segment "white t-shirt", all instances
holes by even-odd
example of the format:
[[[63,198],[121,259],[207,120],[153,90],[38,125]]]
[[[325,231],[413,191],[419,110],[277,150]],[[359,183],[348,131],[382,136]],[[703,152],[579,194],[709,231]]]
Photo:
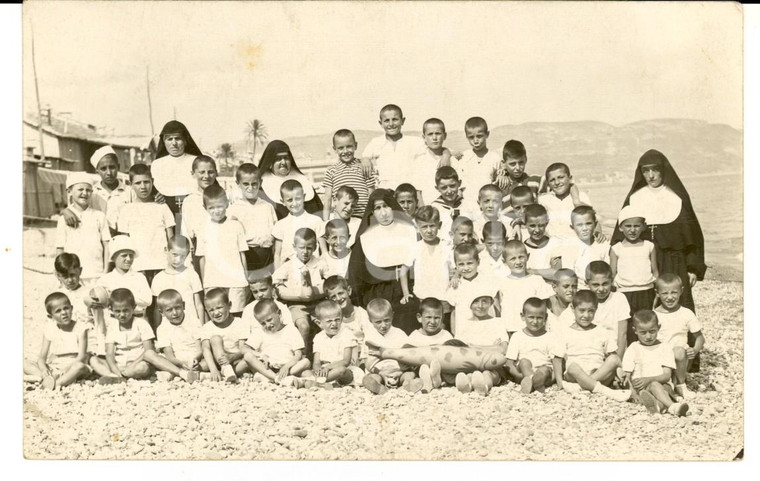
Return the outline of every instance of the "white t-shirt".
[[[422,329],[417,329],[409,335],[408,343],[416,347],[440,345],[449,340],[453,339],[453,337],[449,331],[443,329],[434,335],[426,335]]]
[[[201,192],[194,191],[183,200],[181,211],[182,218],[181,229],[181,234],[191,239],[197,237],[202,230],[205,223],[210,222],[210,217],[203,204],[203,196]]]
[[[140,356],[143,352],[143,342],[155,339],[154,333],[151,327],[146,320],[138,317],[133,318],[132,327],[127,330],[121,330],[118,320],[109,316],[106,320],[106,344],[114,344],[116,357],[124,360],[128,362],[133,360]]]
[[[395,189],[408,178],[409,167],[420,153],[424,153],[427,149],[421,137],[412,137],[404,134],[397,142],[387,139],[385,135],[374,138],[369,142],[362,153],[362,158],[376,158],[374,163],[378,178],[377,188]]]
[[[518,361],[525,359],[530,361],[534,369],[543,366],[551,366],[553,356],[552,354],[555,341],[554,337],[551,333],[547,332],[539,336],[532,336],[527,334],[521,329],[514,334],[510,340],[506,355],[507,359]]]
[[[189,325],[187,317],[181,324],[175,325],[165,319],[157,329],[157,334],[156,349],[163,349],[171,346],[176,358],[182,361],[189,361],[193,359],[201,352],[200,345],[200,325]]]
[[[429,149],[426,148],[415,157],[412,164],[414,168],[410,173],[410,180],[417,190],[421,191],[423,201],[424,205],[428,205],[440,195],[436,188],[435,177],[436,172],[440,163],[440,159],[436,158]]]
[[[638,209],[645,215],[647,225],[653,225],[668,224],[674,221],[680,213],[682,205],[682,199],[668,187],[663,184],[659,187],[653,188],[646,186],[633,193],[630,197],[629,204]]]
[[[167,244],[166,229],[175,226],[174,218],[168,206],[164,204],[134,202],[122,205],[119,213],[117,225],[117,231],[128,234],[137,250],[132,269],[139,271],[161,269],[166,266],[166,250]]]
[[[491,296],[495,299],[499,291],[499,286],[494,279],[483,274],[479,273],[476,277],[471,280],[460,278],[457,288],[448,287],[444,295],[444,299],[455,309],[452,313],[452,320],[457,322],[459,318],[466,319],[470,318],[472,314],[470,307],[473,301],[477,298],[483,296]],[[490,314],[495,316],[495,312],[492,307]],[[454,336],[458,336],[458,332],[453,332]]]
[[[130,290],[135,298],[137,307],[136,312],[143,312],[145,308],[151,304],[152,300],[151,290],[143,273],[131,270],[123,274],[115,268],[110,272],[101,276],[96,282],[96,286],[101,286],[106,288],[110,294],[116,289],[121,288],[125,288]]]
[[[568,240],[577,239],[577,236],[571,226],[572,222],[571,217],[572,212],[576,206],[573,203],[572,196],[568,195],[563,199],[559,199],[554,193],[549,192],[539,195],[538,202],[546,208],[549,219],[546,232],[549,237],[555,237],[559,240]],[[581,191],[579,194],[580,201],[587,205],[591,205],[590,199],[587,193]]]
[[[551,255],[551,257],[561,257],[561,263],[563,268],[569,268],[574,270],[578,279],[578,289],[586,289],[586,267],[593,261],[599,260],[609,263],[610,259],[609,256],[610,246],[609,242],[600,243],[595,240],[589,245],[582,241],[576,235],[575,239],[563,241]]]
[[[280,259],[280,264],[293,256],[294,252],[293,248],[295,232],[301,228],[309,228],[313,230],[318,238],[324,236],[324,223],[320,217],[308,213],[304,211],[301,215],[294,217],[291,213],[276,222],[272,230],[272,236],[281,242]]]
[[[688,332],[695,333],[702,330],[702,326],[694,312],[685,307],[681,306],[674,313],[664,312],[659,310],[655,311],[660,324],[660,329],[658,333],[657,339],[674,347],[679,346],[685,348],[688,346]]]
[[[492,278],[498,282],[510,275],[510,271],[500,256],[498,259],[493,259],[489,253],[485,250],[479,254],[480,263],[478,269],[481,275]]]
[[[669,344],[661,342],[652,346],[645,346],[636,341],[631,344],[625,352],[622,362],[622,369],[626,372],[632,372],[632,378],[653,377],[663,374],[663,367],[667,367],[674,370],[676,369],[674,355],[672,348]]]
[[[83,211],[76,205],[70,205],[69,210],[75,213],[80,222],[78,228],[72,228],[66,225],[63,215],[58,218],[56,233],[56,248],[62,248],[64,252],[76,254],[79,258],[82,269],[81,277],[87,279],[95,278],[103,273],[103,242],[110,241],[111,237],[108,223],[103,212],[90,208]]]
[[[456,327],[454,334],[455,338],[470,345],[490,346],[509,341],[506,319],[499,317],[483,320],[479,320],[473,317],[462,320],[457,320]]]
[[[151,172],[156,189],[164,196],[181,196],[189,194],[198,190],[196,179],[192,176],[192,163],[197,156],[185,153],[182,156],[174,157],[167,155],[155,160],[151,164]]]
[[[68,290],[65,286],[60,286],[52,291],[50,292],[59,292],[63,293],[68,297],[73,309],[72,315],[73,321],[89,322],[93,322],[93,314],[84,302],[84,298],[89,298],[90,287],[80,283],[80,286],[74,290]]]
[[[377,331],[374,326],[370,325],[371,329],[364,329],[365,342],[369,345],[386,348],[400,348],[407,344],[408,344],[408,336],[401,329],[391,326],[388,332],[384,336]]]
[[[259,200],[252,204],[247,199],[241,199],[230,205],[227,211],[228,217],[235,218],[243,225],[247,242],[251,246],[266,247],[264,248],[272,247],[274,240],[272,236],[272,231],[277,220],[275,211],[271,204],[265,201]]]
[[[231,353],[236,353],[240,351],[239,346],[239,341],[248,339],[251,334],[250,326],[245,322],[239,318],[234,318],[230,325],[225,328],[221,328],[212,321],[205,323],[200,329],[201,340],[209,340],[214,336],[220,336],[223,342],[223,346],[226,352]]]
[[[452,166],[456,169],[462,184],[463,193],[463,197],[472,202],[476,201],[481,187],[488,184],[492,184],[494,176],[500,165],[501,159],[499,155],[493,150],[489,150],[483,157],[479,157],[471,148],[462,153],[461,159],[452,158]]]
[[[494,222],[484,217],[482,213],[478,213],[473,220],[473,233],[480,243],[484,242],[483,230],[487,222]],[[507,216],[500,214],[497,220],[499,222],[505,227],[506,233],[506,239],[512,239],[518,237],[517,231],[511,225],[513,219]]]
[[[75,322],[72,330],[67,332],[59,328],[55,322],[48,322],[44,324],[43,335],[50,343],[47,359],[47,362],[51,362],[58,357],[74,357],[79,354],[79,340],[81,335],[91,327],[87,322]]]
[[[268,363],[274,366],[279,367],[283,365],[292,359],[296,350],[304,349],[304,344],[303,339],[298,330],[293,324],[283,325],[283,328],[276,332],[272,332],[262,329],[253,330],[246,344],[258,351],[266,357]]]
[[[414,288],[414,295],[420,299],[424,299],[428,297],[432,297],[440,299],[447,289],[449,282],[449,272],[450,268],[449,261],[451,253],[451,248],[441,240],[436,245],[431,245],[420,239],[415,245],[413,266]]]
[[[241,320],[249,325],[249,333],[256,329],[261,329],[261,324],[256,319],[254,313],[255,306],[261,301],[255,300],[245,306],[241,315]],[[280,319],[284,325],[292,324],[292,316],[289,309],[286,305],[275,299],[274,302],[280,311]]]
[[[619,292],[629,292],[649,289],[654,287],[655,278],[652,273],[651,254],[654,249],[654,244],[649,241],[645,240],[637,244],[631,244],[626,241],[617,243],[612,245],[611,249],[617,257],[617,271],[614,282],[617,287]]]
[[[524,302],[531,297],[536,297],[540,299],[546,299],[552,296],[554,293],[553,289],[547,284],[541,276],[530,274],[520,278],[507,277],[500,280],[499,288],[501,307],[501,315],[507,324],[507,329],[511,332],[515,332],[523,329],[525,325],[521,318],[521,314]]]
[[[93,183],[93,192],[90,201],[91,208],[98,210],[104,213],[110,228],[116,230],[120,207],[132,201],[133,197],[133,192],[123,179],[118,179],[118,184],[113,190],[109,191],[102,183],[102,181],[97,181]]]
[[[324,331],[319,332],[314,338],[313,343],[313,353],[319,354],[319,358],[322,363],[329,363],[342,361],[344,357],[344,349],[349,348],[357,347],[357,341],[352,334],[351,330],[342,327],[334,337],[328,337]]]
[[[366,310],[358,306],[354,306],[354,310],[350,318],[344,316],[342,324],[342,328],[350,331],[357,342],[358,348],[354,353],[355,355],[354,364],[359,364],[361,360],[367,359],[368,353],[368,349],[365,340],[365,332],[369,329],[376,330],[370,323]]]
[[[326,279],[334,275],[338,275],[344,278],[347,278],[349,264],[351,252],[349,248],[347,255],[341,258],[334,257],[329,251],[320,256],[320,261],[323,265],[323,270],[322,270],[324,278]]]
[[[618,332],[618,324],[619,322],[630,318],[630,306],[625,295],[619,292],[611,292],[605,301],[599,303],[593,321],[596,325],[606,330],[615,346],[617,346]]]
[[[272,275],[273,285],[283,284],[288,288],[311,287],[315,287],[321,290],[324,280],[327,276],[327,266],[318,257],[314,256],[305,264],[294,255],[292,258],[284,262]],[[310,280],[306,279],[305,272],[308,272]]]
[[[617,348],[616,343],[612,343],[608,334],[605,329],[595,325],[591,330],[581,330],[572,328],[562,329],[556,338],[553,353],[554,357],[562,357],[566,359],[566,365],[575,362],[589,374],[592,369],[597,369],[602,365],[607,354],[615,352]]]
[[[561,241],[556,238],[549,238],[549,240],[542,248],[535,248],[525,244],[527,251],[529,255],[527,263],[527,269],[550,269],[552,258],[558,257],[557,252],[560,247]]]
[[[152,281],[151,290],[154,297],[158,297],[161,292],[168,289],[173,289],[177,291],[183,299],[185,306],[185,313],[186,319],[195,322],[200,326],[200,317],[204,313],[198,313],[195,306],[194,297],[195,293],[200,293],[203,289],[200,278],[195,270],[191,268],[186,268],[181,272],[176,272],[170,273],[164,270],[155,275]]]
[[[205,257],[205,269],[203,279],[203,285],[206,289],[214,287],[248,287],[246,272],[241,260],[241,253],[248,250],[243,227],[238,221],[227,218],[223,223],[212,222],[209,218],[199,236],[198,245],[195,254],[200,257]]]

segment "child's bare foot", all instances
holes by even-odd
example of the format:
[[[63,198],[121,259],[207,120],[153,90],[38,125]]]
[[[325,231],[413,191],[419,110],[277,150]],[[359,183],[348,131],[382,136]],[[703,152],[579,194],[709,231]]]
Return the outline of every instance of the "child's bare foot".
[[[685,400],[692,399],[697,395],[693,391],[689,390],[686,384],[680,384],[675,386],[675,392],[679,395]]]
[[[379,375],[375,374],[369,374],[364,377],[363,382],[363,386],[367,388],[371,392],[375,394],[382,394],[388,391],[388,388],[383,384],[382,379]]]
[[[489,393],[490,389],[486,381],[484,373],[480,371],[474,371],[472,375],[471,381],[473,389],[480,395],[485,396]]]
[[[419,378],[422,384],[421,389],[422,393],[428,393],[432,391],[433,387],[431,372],[431,368],[427,365],[424,364],[420,366],[419,373]]]
[[[227,364],[222,367],[221,372],[224,381],[232,383],[238,380],[237,376],[233,368],[230,364]],[[254,374],[254,381],[256,380],[256,376]],[[260,375],[259,372],[255,374]]]
[[[521,392],[524,394],[529,394],[532,392],[533,388],[533,376],[531,375],[532,376],[527,376],[523,378],[520,384],[521,386]]]
[[[158,381],[163,382],[167,382],[171,381],[174,377],[172,373],[164,371],[157,371],[156,373],[156,377]]]
[[[441,367],[440,363],[437,359],[433,359],[430,364],[430,374],[433,388],[440,388],[442,383],[441,376]]]
[[[262,374],[258,372],[255,372],[253,376],[253,382],[269,383],[272,381],[271,380]],[[228,380],[226,379],[226,375],[223,371],[223,376],[225,376],[225,380]]]
[[[470,380],[467,374],[459,372],[456,376],[455,381],[455,385],[458,390],[462,393],[468,393],[472,391],[472,385]]]
[[[578,393],[582,392],[582,388],[576,383],[569,382],[565,380],[562,384],[562,389],[571,394]]]
[[[41,387],[45,389],[51,390],[55,390],[56,386],[56,380],[53,376],[49,375],[44,377],[43,377],[41,381]]]
[[[189,384],[191,384],[195,382],[198,378],[198,373],[195,372],[182,369],[179,374],[180,378],[182,379]]]
[[[679,417],[685,416],[689,408],[687,403],[683,402],[678,402],[680,403],[675,403],[670,406],[667,411],[669,413]]]
[[[646,407],[647,411],[651,414],[657,414],[661,412],[662,405],[650,392],[646,391],[639,392],[639,397],[642,404]]]

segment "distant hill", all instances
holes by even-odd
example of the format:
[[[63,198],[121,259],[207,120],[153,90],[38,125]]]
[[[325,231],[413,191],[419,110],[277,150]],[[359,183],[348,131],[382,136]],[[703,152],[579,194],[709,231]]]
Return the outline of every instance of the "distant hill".
[[[528,169],[530,173],[540,174],[553,162],[567,162],[578,181],[599,181],[630,180],[632,171],[642,153],[653,148],[663,152],[681,175],[694,173],[740,172],[743,168],[743,132],[726,125],[686,119],[657,119],[637,122],[617,127],[605,123],[589,121],[571,122],[533,122],[516,125],[503,125],[490,129],[489,148],[500,152],[506,140],[517,139],[524,143],[528,153]],[[331,134],[285,138],[300,166],[306,167],[312,162],[321,164],[335,159],[331,146]],[[468,149],[468,144],[462,130],[449,131],[445,145],[454,152]],[[355,130],[360,152],[372,138],[383,134],[379,131]],[[235,151],[241,153],[246,151],[246,144],[243,140],[232,144]],[[420,136],[420,131],[405,131],[405,135]],[[258,158],[263,148],[257,150]]]

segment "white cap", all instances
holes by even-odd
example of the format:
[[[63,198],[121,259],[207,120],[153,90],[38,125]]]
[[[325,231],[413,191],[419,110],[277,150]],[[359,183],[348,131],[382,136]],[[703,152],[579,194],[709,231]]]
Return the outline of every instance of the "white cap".
[[[72,172],[67,175],[66,180],[66,187],[67,189],[77,184],[84,183],[92,186],[93,182],[91,175],[84,172]]]
[[[93,168],[97,169],[98,164],[102,158],[109,154],[113,155],[118,159],[117,155],[113,148],[109,144],[100,148],[93,153],[90,159],[90,162]]]
[[[627,219],[636,218],[641,218],[646,220],[645,216],[642,211],[633,206],[630,205],[623,207],[618,216],[618,222],[621,223]]]
[[[111,239],[109,249],[111,257],[120,251],[125,250],[130,250],[134,252],[136,257],[136,249],[132,240],[129,236],[123,235],[117,235]]]

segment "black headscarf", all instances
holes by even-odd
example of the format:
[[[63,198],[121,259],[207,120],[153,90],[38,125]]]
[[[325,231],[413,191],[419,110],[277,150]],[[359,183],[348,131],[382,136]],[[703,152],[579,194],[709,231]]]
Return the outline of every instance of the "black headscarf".
[[[190,155],[199,156],[203,154],[191,136],[185,125],[178,121],[173,120],[166,123],[159,135],[158,150],[156,155],[156,159],[169,155],[164,142],[164,135],[179,133],[183,135],[185,142],[185,148],[184,153]]]
[[[280,140],[273,140],[268,144],[263,153],[259,165],[259,170],[263,173],[267,172],[272,173],[272,166],[277,160],[277,155],[283,153],[287,153],[291,162],[291,170],[295,170],[299,173],[303,174],[297,165],[290,149],[286,143]]]
[[[657,150],[652,149],[644,153],[639,160],[636,169],[632,186],[622,206],[629,206],[631,195],[648,185],[642,171],[642,166],[653,165],[662,175],[663,185],[667,187],[681,199],[682,203],[681,211],[676,219],[666,226],[658,227],[659,235],[655,234],[658,240],[657,244],[661,249],[680,250],[690,250],[694,253],[689,260],[689,271],[697,274],[699,279],[703,277],[705,269],[703,253],[704,245],[703,234],[692,205],[689,194],[675,171],[666,156]],[[624,236],[619,230],[619,223],[616,223],[611,242],[612,245],[623,240]],[[649,229],[641,237],[654,242]]]
[[[356,238],[358,239],[373,223],[373,219],[374,203],[379,200],[384,201],[394,212],[394,221],[399,220],[406,223],[409,223],[408,216],[398,203],[395,198],[393,190],[380,188],[382,189],[376,189],[370,194],[365,212],[360,225],[357,231]]]

